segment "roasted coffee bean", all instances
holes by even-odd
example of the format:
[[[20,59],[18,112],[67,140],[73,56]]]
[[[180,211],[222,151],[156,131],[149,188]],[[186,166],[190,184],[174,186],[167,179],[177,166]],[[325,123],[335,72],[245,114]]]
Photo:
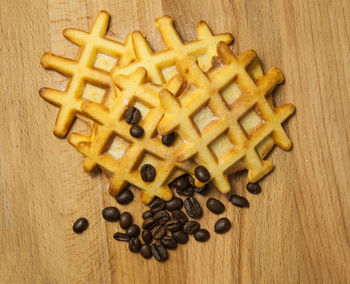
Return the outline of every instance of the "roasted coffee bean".
[[[197,231],[199,230],[200,226],[200,224],[198,222],[194,221],[189,221],[184,224],[183,231],[188,234],[193,234]]]
[[[116,198],[117,202],[124,205],[129,203],[134,200],[134,196],[132,192],[129,189],[125,188],[120,193]]]
[[[182,208],[183,204],[183,203],[182,199],[175,197],[173,199],[167,202],[166,203],[166,208],[168,211],[172,211],[177,210]]]
[[[152,235],[154,239],[159,240],[165,235],[166,231],[163,225],[157,225],[153,228],[152,233]]]
[[[132,215],[128,212],[123,212],[120,216],[119,221],[119,225],[120,223],[121,228],[125,230],[126,229],[132,224],[133,220],[133,219]]]
[[[152,254],[157,261],[164,261],[168,259],[168,254],[167,249],[159,242],[155,242],[157,243],[152,244],[151,248]]]
[[[144,129],[141,126],[137,125],[133,125],[130,129],[129,134],[130,132],[130,135],[136,138],[138,138],[142,137],[144,133]]]
[[[142,233],[142,238],[145,243],[151,243],[153,238],[152,235],[152,233],[148,230],[144,230]]]
[[[158,211],[154,216],[155,219],[157,220],[158,224],[164,225],[169,219],[170,221],[170,217],[168,213],[164,210],[160,211]]]
[[[166,225],[166,229],[170,232],[174,232],[180,230],[182,225],[182,223],[180,221],[176,220],[171,220],[169,221],[168,221]]]
[[[133,224],[129,226],[126,230],[126,234],[129,238],[138,237],[140,233],[140,228],[135,224]]]
[[[146,182],[151,182],[155,179],[156,175],[156,171],[154,167],[152,165],[148,164],[144,164],[141,168],[141,170],[140,171],[142,180]]]
[[[141,241],[136,237],[135,237],[129,240],[129,250],[132,252],[136,253],[140,251],[141,245]]]
[[[85,218],[81,218],[77,219],[73,225],[73,227],[72,227],[74,232],[79,234],[86,230],[88,228],[89,224],[88,220]]]
[[[161,242],[165,248],[170,249],[176,249],[177,247],[177,243],[175,239],[171,236],[164,236],[161,240]]]
[[[174,210],[172,213],[172,218],[178,221],[182,224],[185,224],[188,220],[187,215],[186,217],[185,213],[180,210]]]
[[[129,107],[125,114],[125,119],[127,123],[132,124],[137,124],[141,117],[141,113],[140,112],[137,108],[133,107]]]
[[[205,229],[200,229],[194,234],[194,238],[198,241],[201,242],[203,242],[207,241],[210,237],[210,236],[209,232]]]
[[[164,209],[166,205],[165,201],[158,198],[156,198],[151,202],[150,206],[151,210],[151,212],[154,214],[158,212],[159,211],[164,210]]]
[[[224,212],[225,211],[225,207],[223,203],[218,200],[214,198],[209,198],[206,203],[207,208],[213,213],[218,214],[220,214]]]
[[[146,259],[150,258],[152,255],[151,249],[150,245],[146,244],[143,244],[140,249],[140,254]]]
[[[261,189],[260,185],[256,182],[257,183],[248,183],[246,187],[249,192],[253,194],[257,194],[261,193]]]
[[[190,186],[189,181],[187,175],[183,175],[181,176],[174,181],[174,187],[178,190],[182,191],[186,189],[186,188]]]
[[[176,193],[179,195],[186,196],[192,196],[194,192],[194,188],[191,186],[190,186],[185,189],[184,190],[176,189]]]
[[[180,230],[179,231],[173,232],[172,233],[173,238],[178,242],[178,243],[183,244],[187,243],[189,239],[187,234],[184,231]]]
[[[187,174],[187,176],[189,183],[192,187],[195,187],[195,182],[194,178],[190,175]]]
[[[103,209],[102,214],[104,219],[110,222],[115,222],[119,220],[120,215],[120,211],[115,207],[111,206]]]
[[[226,218],[224,217],[220,219],[215,223],[214,228],[216,233],[221,234],[225,233],[230,230],[231,226],[231,222]]]
[[[209,188],[208,184],[205,184],[204,186],[197,188],[196,186],[194,189],[195,192],[200,194],[202,195],[206,195],[208,193],[209,189]]]
[[[142,228],[145,230],[149,230],[153,228],[154,226],[158,224],[156,219],[154,217],[150,217],[150,218],[145,219],[142,225]]]
[[[238,207],[242,207],[241,208],[245,207],[249,207],[249,203],[247,199],[241,196],[236,195],[232,195],[229,200],[232,204]]]
[[[176,136],[175,132],[173,132],[166,135],[163,135],[162,138],[162,143],[167,146],[170,146],[175,140]]]
[[[116,232],[113,236],[113,238],[119,241],[122,241],[129,242],[129,237],[125,234],[120,232]]]
[[[142,218],[145,219],[146,219],[150,217],[153,217],[153,214],[151,210],[149,210],[144,212],[143,211]]]
[[[200,218],[202,215],[202,210],[200,205],[197,200],[193,197],[188,197],[184,202],[184,206],[188,215],[193,218],[196,219]]]
[[[202,182],[206,182],[209,181],[210,178],[210,174],[207,169],[203,166],[199,166],[195,168],[195,172],[194,172],[197,179]]]

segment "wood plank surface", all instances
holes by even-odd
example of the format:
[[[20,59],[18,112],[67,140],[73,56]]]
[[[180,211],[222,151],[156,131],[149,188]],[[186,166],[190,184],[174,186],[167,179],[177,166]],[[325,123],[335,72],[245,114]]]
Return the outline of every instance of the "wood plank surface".
[[[55,0],[0,0],[0,278],[0,283],[267,283],[350,283],[350,249],[349,245],[350,225],[350,89],[349,85],[350,71],[350,2],[346,0],[331,1],[321,0],[268,0],[230,1],[150,0],[146,1],[98,0],[83,1]],[[251,195],[245,190],[246,172],[233,177],[234,192],[247,197],[251,205],[249,209],[239,209],[229,204],[226,197],[213,190],[209,195],[223,200],[227,209],[222,216],[227,216],[233,223],[231,231],[223,236],[213,233],[213,226],[218,217],[205,210],[201,224],[211,232],[211,239],[205,244],[191,240],[171,253],[167,263],[158,263],[154,260],[145,260],[139,255],[130,253],[125,243],[117,242],[111,237],[120,225],[105,222],[101,217],[101,210],[107,205],[116,205],[115,200],[107,194],[108,181],[102,174],[90,175],[82,171],[83,156],[64,140],[54,137],[52,130],[58,108],[48,104],[39,97],[38,88],[46,86],[62,89],[68,80],[52,72],[47,72],[39,64],[43,52],[50,51],[63,56],[75,58],[78,48],[63,38],[62,30],[68,26],[88,31],[100,9],[108,10],[112,17],[110,35],[117,39],[123,39],[129,31],[141,29],[156,50],[162,47],[160,37],[153,25],[153,19],[164,14],[172,16],[184,40],[195,39],[195,23],[204,19],[215,32],[231,32],[236,40],[232,47],[237,54],[251,48],[256,50],[266,70],[272,66],[278,66],[283,72],[287,80],[274,94],[276,105],[290,102],[296,105],[297,113],[284,125],[295,146],[288,152],[276,148],[269,157],[275,165],[275,170],[260,182],[263,190],[260,195]],[[123,211],[130,211],[139,225],[146,206],[141,204],[139,194],[135,192],[136,199],[131,205],[118,207]],[[73,234],[71,227],[73,222],[82,215],[90,220],[90,228],[81,235]],[[74,126],[74,130],[85,131],[88,126],[78,121]],[[203,206],[207,198],[199,198]]]

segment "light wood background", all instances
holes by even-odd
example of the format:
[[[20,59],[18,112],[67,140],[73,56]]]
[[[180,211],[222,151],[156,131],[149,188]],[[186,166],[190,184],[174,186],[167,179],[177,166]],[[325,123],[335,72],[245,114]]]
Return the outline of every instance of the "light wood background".
[[[350,75],[350,2],[346,0],[329,1],[313,0],[189,1],[162,0],[143,1],[103,0],[80,1],[60,0],[0,0],[0,246],[0,283],[291,283],[349,283],[350,181],[350,89],[349,85]],[[62,30],[66,27],[89,29],[99,9],[107,9],[112,14],[111,35],[121,39],[130,31],[141,28],[156,49],[161,47],[159,36],[152,24],[154,18],[166,14],[173,16],[179,30],[185,40],[194,39],[195,23],[203,18],[215,32],[232,32],[235,38],[233,49],[238,53],[252,48],[257,51],[266,68],[276,65],[285,73],[286,81],[274,95],[277,106],[290,101],[296,105],[297,112],[286,124],[287,131],[294,143],[294,148],[289,153],[276,148],[269,157],[276,166],[274,172],[261,182],[263,193],[254,197],[245,191],[246,175],[240,174],[234,178],[234,191],[247,197],[251,205],[250,209],[241,210],[230,205],[224,197],[213,191],[209,194],[225,201],[227,211],[222,215],[232,219],[233,227],[226,235],[214,235],[212,226],[217,218],[206,210],[202,223],[212,234],[210,241],[204,244],[190,240],[188,244],[170,253],[170,260],[164,264],[130,253],[126,243],[118,243],[111,237],[120,225],[108,224],[101,218],[101,211],[105,206],[117,204],[106,192],[107,182],[102,175],[90,176],[82,171],[83,157],[64,140],[56,139],[51,132],[58,109],[41,100],[37,90],[43,86],[62,88],[67,81],[53,72],[44,71],[39,64],[42,53],[49,50],[60,55],[74,57],[78,49],[62,37]],[[138,224],[142,221],[140,214],[145,208],[136,192],[136,199],[131,205],[118,207],[133,213]],[[73,234],[71,224],[82,215],[90,220],[90,228],[81,235]],[[86,128],[78,122],[74,127],[79,130]]]

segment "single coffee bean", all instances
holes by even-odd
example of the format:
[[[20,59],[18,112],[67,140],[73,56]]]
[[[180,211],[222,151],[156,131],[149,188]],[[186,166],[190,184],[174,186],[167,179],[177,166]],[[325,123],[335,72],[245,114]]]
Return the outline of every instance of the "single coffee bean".
[[[164,236],[161,240],[161,242],[165,248],[170,249],[176,249],[177,247],[177,243],[175,239],[171,236]]]
[[[166,208],[168,211],[172,211],[181,209],[183,205],[183,202],[181,198],[174,197],[173,199],[167,202],[166,203]]]
[[[115,222],[119,220],[120,215],[120,211],[115,207],[111,206],[103,209],[102,214],[103,218],[108,221],[111,222]]]
[[[86,230],[88,228],[89,224],[88,220],[85,218],[80,218],[78,219],[74,222],[73,227],[72,226],[74,232],[79,234]]]
[[[256,182],[257,183],[248,183],[246,187],[249,192],[253,194],[257,194],[261,193],[261,189],[260,185]]]
[[[157,220],[153,217],[152,217],[145,219],[142,225],[142,228],[145,230],[149,230],[151,229],[158,224]]]
[[[144,164],[141,168],[141,170],[140,171],[142,180],[146,182],[151,182],[155,179],[156,175],[156,171],[154,167],[152,165],[148,164]]]
[[[120,216],[119,221],[119,225],[120,223],[121,228],[125,230],[126,229],[132,224],[133,220],[133,219],[132,215],[128,212],[123,212]]]
[[[164,210],[160,211],[158,211],[154,216],[155,219],[157,220],[158,224],[164,225],[169,219],[170,221],[170,217],[168,213]]]
[[[148,211],[143,212],[142,217],[144,219],[146,219],[150,217],[153,217],[153,214],[151,210],[146,210]]]
[[[170,232],[174,232],[177,231],[181,229],[182,223],[177,220],[172,220],[168,221],[166,225],[166,229]]]
[[[157,198],[155,198],[150,204],[151,212],[154,214],[158,212],[159,211],[164,210],[164,209],[166,205],[165,201],[161,199]]]
[[[150,245],[146,244],[143,244],[140,249],[140,253],[145,259],[149,259],[152,255],[151,249]]]
[[[207,208],[213,213],[218,214],[220,214],[224,212],[225,211],[225,207],[223,203],[218,200],[214,198],[209,198],[206,203]]]
[[[236,195],[232,195],[229,200],[232,204],[238,207],[244,208],[245,207],[249,207],[249,203],[247,199],[241,196]]]
[[[133,107],[129,107],[125,114],[125,119],[127,123],[132,124],[137,124],[141,117],[141,113],[140,112],[137,108]]]
[[[157,243],[152,244],[151,248],[152,254],[157,261],[164,261],[168,259],[168,254],[167,249],[159,242],[155,242]]]
[[[193,234],[197,231],[199,230],[200,226],[200,224],[198,222],[194,221],[189,221],[184,224],[183,231],[188,234]]]
[[[129,240],[129,250],[132,252],[136,253],[140,251],[141,245],[141,241],[136,237],[135,237]]]
[[[138,138],[142,137],[144,133],[144,129],[141,126],[137,125],[133,125],[130,129],[129,134],[130,132],[130,135],[136,138]]]
[[[117,202],[124,205],[129,203],[134,200],[134,196],[132,192],[128,189],[126,188],[122,190],[116,198]]]
[[[190,186],[189,181],[187,175],[183,175],[181,176],[174,181],[174,187],[179,190],[182,191],[186,189],[186,188]]]
[[[193,197],[188,197],[184,202],[184,206],[188,215],[193,218],[196,219],[200,218],[202,215],[202,210],[200,205],[197,200]]]
[[[113,236],[113,238],[119,241],[122,241],[129,242],[129,237],[125,234],[120,232],[116,232]]]
[[[209,181],[210,178],[210,174],[207,169],[203,166],[199,166],[195,168],[195,172],[194,172],[197,179],[202,182],[206,182]]]
[[[126,230],[126,234],[129,238],[138,237],[140,233],[140,228],[135,224],[133,224],[129,226]]]
[[[173,132],[166,135],[163,135],[162,138],[162,143],[167,146],[170,146],[175,140],[176,136],[175,132]]]
[[[182,224],[185,224],[188,220],[187,215],[186,217],[185,213],[180,210],[174,210],[172,213],[172,218],[178,221]]]
[[[216,233],[221,234],[225,233],[230,230],[231,226],[231,222],[226,218],[224,217],[220,219],[215,223],[214,228]]]
[[[153,228],[152,233],[152,235],[154,239],[159,240],[164,236],[166,232],[165,228],[161,225],[157,225]]]
[[[173,232],[172,233],[173,238],[179,243],[181,244],[185,244],[187,243],[189,239],[187,234],[184,231],[180,230],[179,231]]]
[[[209,189],[209,188],[208,184],[205,184],[204,186],[197,188],[196,186],[194,189],[195,192],[200,194],[202,195],[206,195],[208,193]]]
[[[210,236],[209,232],[205,229],[200,229],[194,234],[194,238],[198,241],[201,242],[203,242],[207,241],[210,237]]]
[[[145,243],[151,243],[153,238],[152,235],[152,233],[148,230],[144,230],[142,233],[142,238]]]
[[[184,190],[176,189],[176,193],[183,196],[192,196],[194,192],[194,188],[191,186],[190,186],[185,189]]]

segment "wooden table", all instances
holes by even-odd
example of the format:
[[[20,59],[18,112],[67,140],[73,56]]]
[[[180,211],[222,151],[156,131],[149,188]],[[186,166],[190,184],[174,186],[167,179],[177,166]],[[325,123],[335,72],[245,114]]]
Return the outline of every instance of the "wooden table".
[[[350,181],[350,51],[350,2],[346,0],[330,1],[313,0],[273,1],[177,1],[173,0],[131,1],[6,0],[0,0],[0,201],[0,283],[179,283],[317,283],[349,283]],[[246,173],[234,177],[234,192],[247,196],[251,205],[250,209],[240,210],[227,202],[227,198],[213,191],[209,194],[224,201],[227,209],[223,215],[232,220],[233,226],[230,232],[224,235],[214,235],[213,225],[217,217],[205,210],[202,225],[211,231],[211,239],[205,244],[193,241],[171,253],[169,261],[163,264],[130,253],[125,243],[116,242],[112,237],[119,225],[105,222],[101,217],[101,210],[108,205],[116,205],[115,200],[106,193],[108,181],[101,175],[90,176],[82,171],[83,156],[64,140],[58,139],[51,134],[57,110],[38,97],[38,89],[43,86],[63,88],[67,80],[51,72],[44,71],[39,64],[43,52],[49,50],[57,54],[74,58],[78,48],[63,38],[62,31],[66,26],[88,30],[100,8],[108,10],[112,16],[110,35],[120,39],[133,29],[142,29],[156,50],[161,47],[159,35],[153,25],[153,19],[164,14],[169,14],[175,19],[177,27],[185,40],[194,39],[195,23],[203,18],[215,32],[232,32],[235,38],[233,49],[237,54],[253,47],[263,61],[265,69],[277,65],[285,74],[286,82],[275,94],[276,105],[291,102],[296,105],[297,113],[284,125],[295,146],[289,153],[276,148],[269,157],[276,166],[274,171],[260,183],[264,191],[259,195],[251,195],[245,189]],[[136,223],[141,224],[140,214],[145,208],[136,192],[136,199],[131,205],[118,207],[134,214]],[[73,234],[71,227],[73,222],[82,215],[90,220],[90,228],[81,235]],[[74,130],[82,130],[87,127],[79,121]]]

